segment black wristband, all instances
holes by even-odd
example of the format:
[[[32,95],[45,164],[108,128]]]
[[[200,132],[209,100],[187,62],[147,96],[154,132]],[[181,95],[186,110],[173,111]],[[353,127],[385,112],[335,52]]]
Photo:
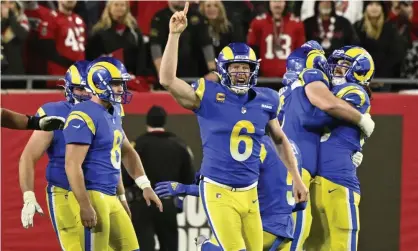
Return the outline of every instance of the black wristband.
[[[29,118],[28,119],[27,129],[35,130],[39,130],[41,129],[39,123],[41,118],[40,117],[25,115]]]

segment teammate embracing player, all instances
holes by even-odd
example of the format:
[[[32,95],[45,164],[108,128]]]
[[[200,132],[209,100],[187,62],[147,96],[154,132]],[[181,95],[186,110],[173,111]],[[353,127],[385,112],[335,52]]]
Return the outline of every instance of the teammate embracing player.
[[[347,122],[335,119],[322,112],[317,110],[314,117],[303,122],[304,126],[311,130],[320,130],[322,134],[319,153],[318,171],[312,185],[312,212],[314,220],[312,226],[312,236],[306,244],[307,250],[357,250],[358,240],[358,235],[360,228],[359,212],[360,194],[360,187],[356,172],[357,165],[353,164],[351,160],[354,152],[361,151],[366,139],[369,135],[365,134],[357,127]],[[346,46],[333,52],[328,61],[331,67],[332,79],[332,91],[335,96],[346,102],[363,114],[369,114],[371,93],[368,85],[374,74],[375,69],[373,59],[365,49],[357,46]]]

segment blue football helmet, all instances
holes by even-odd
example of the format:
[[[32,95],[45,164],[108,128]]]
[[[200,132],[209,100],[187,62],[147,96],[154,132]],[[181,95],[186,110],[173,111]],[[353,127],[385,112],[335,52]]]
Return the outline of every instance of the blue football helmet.
[[[340,49],[334,50],[328,60],[328,64],[329,63],[334,84],[349,82],[364,85],[368,85],[373,77],[375,72],[375,67],[374,62],[370,54],[364,48],[357,46],[345,46]],[[348,70],[341,76],[336,76],[336,67],[345,68]]]
[[[126,104],[130,102],[132,98],[132,94],[127,90],[127,83],[131,78],[130,74],[127,71],[123,63],[116,59],[111,57],[99,57],[91,62],[88,67],[87,72],[87,88],[96,96],[102,100],[109,102],[113,104],[118,103]],[[123,92],[119,93],[115,93],[112,88],[112,84],[121,84],[123,88]]]
[[[323,51],[323,49],[321,45],[316,41],[315,40],[311,40],[306,42],[300,47],[305,47],[318,50]]]
[[[329,75],[329,69],[328,65],[327,60],[322,49],[318,50],[311,47],[305,46],[306,47],[301,47],[293,51],[288,57],[286,63],[286,72],[283,77],[283,85],[287,86],[291,84],[298,79],[299,75],[304,69],[309,68],[313,68],[318,69],[322,71],[327,75]]]
[[[64,84],[65,96],[68,102],[72,103],[76,103],[88,100],[92,97],[89,95],[78,95],[74,93],[74,88],[78,88],[83,89],[86,87],[86,70],[89,62],[85,60],[81,60],[83,61],[78,61],[69,67],[64,77]]]
[[[230,43],[229,45],[223,48],[218,57],[216,61],[217,65],[217,71],[220,78],[220,83],[228,87],[232,91],[238,94],[245,94],[251,88],[257,84],[257,80],[260,64],[256,57],[255,52],[247,44],[243,43]],[[231,76],[233,76],[228,71],[228,66],[233,63],[245,63],[249,64],[250,68],[250,75],[246,83],[232,83]],[[244,72],[233,72],[237,75]]]

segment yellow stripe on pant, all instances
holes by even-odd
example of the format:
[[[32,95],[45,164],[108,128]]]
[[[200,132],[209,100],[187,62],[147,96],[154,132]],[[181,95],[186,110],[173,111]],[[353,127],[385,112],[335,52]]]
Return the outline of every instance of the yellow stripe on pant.
[[[199,186],[200,197],[213,233],[220,246],[226,251],[235,251],[239,250],[256,251],[262,250],[263,246],[263,232],[261,219],[258,200],[257,188],[255,187],[245,191],[232,191],[214,184],[209,183],[202,180]]]
[[[77,225],[75,214],[70,207],[69,203],[68,198],[69,191],[65,189],[51,185],[48,185],[46,189],[46,195],[49,213],[54,230],[56,234],[62,250],[66,251],[81,250],[80,240],[79,235],[80,227],[81,226]]]

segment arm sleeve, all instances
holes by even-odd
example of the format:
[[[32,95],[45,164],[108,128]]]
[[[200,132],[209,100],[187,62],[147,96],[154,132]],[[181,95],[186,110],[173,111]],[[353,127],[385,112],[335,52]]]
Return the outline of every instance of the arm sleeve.
[[[164,40],[164,38],[163,40],[165,34],[168,34],[167,28],[168,30],[168,24],[163,23],[159,16],[155,15],[152,20],[151,22],[150,35],[150,42],[151,46],[154,45],[160,45],[163,49],[165,45]]]
[[[189,17],[189,23],[191,23],[193,30],[195,35],[197,35],[199,46],[202,48],[206,46],[211,45],[212,47],[212,40],[209,34],[208,22],[207,21],[203,16],[194,14]],[[196,22],[195,23],[195,24],[192,23]]]
[[[143,39],[143,35],[139,29],[134,30],[136,31],[138,39],[137,46],[137,51],[136,70],[135,74],[138,76],[144,76],[148,75],[147,66],[147,61],[145,45]]]
[[[86,144],[90,145],[92,143],[94,136],[96,132],[96,126],[92,118],[86,113],[82,111],[72,111],[67,118],[66,121],[63,132],[64,134],[66,144]]]
[[[86,47],[86,53],[85,53],[87,61],[88,60],[93,60],[105,53],[106,53],[104,47],[103,49],[103,44],[101,40],[100,32],[94,32],[88,39]]]
[[[199,197],[199,189],[198,185],[185,185],[186,187],[186,194],[192,196]]]

